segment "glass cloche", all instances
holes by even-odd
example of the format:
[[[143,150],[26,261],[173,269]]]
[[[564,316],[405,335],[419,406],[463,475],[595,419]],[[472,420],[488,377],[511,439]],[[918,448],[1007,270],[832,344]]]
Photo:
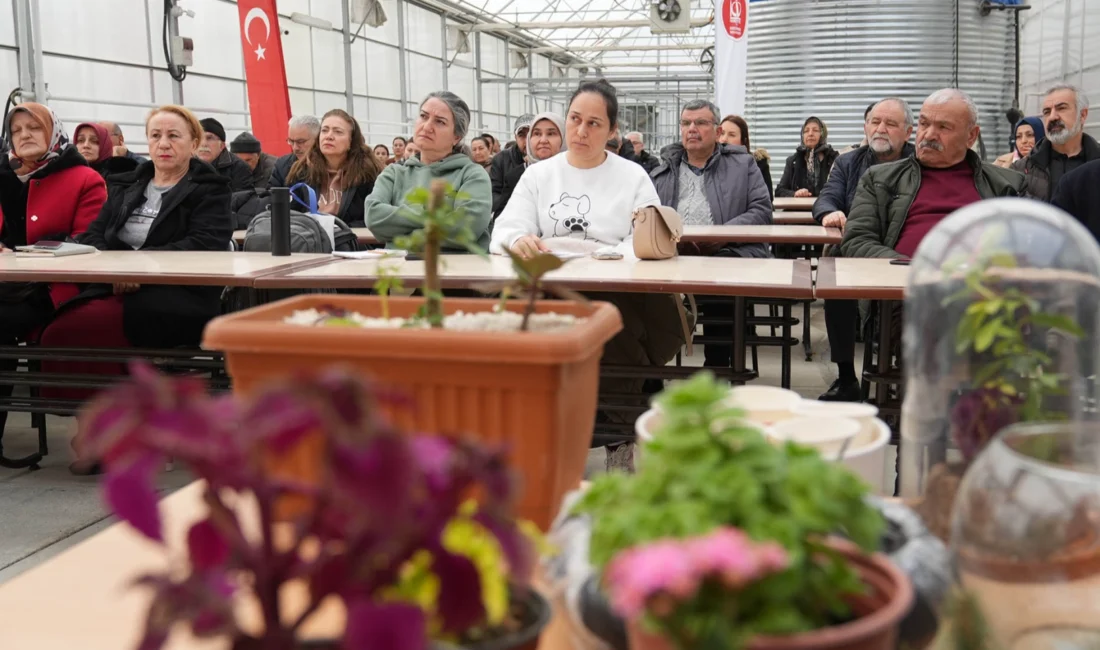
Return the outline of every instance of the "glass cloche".
[[[1082,422],[1096,420],[1097,377],[1100,366],[1097,329],[1100,324],[1100,248],[1089,232],[1074,219],[1050,205],[1028,200],[1004,198],[977,203],[952,213],[926,235],[913,258],[904,306],[903,367],[906,380],[902,414],[899,476],[902,496],[910,500],[932,530],[946,540],[956,491],[967,466],[1002,428],[1019,422],[1052,421]]]
[[[977,601],[994,642],[986,646],[1011,650],[1041,650],[1100,647],[1100,425],[1095,422],[1017,424],[1004,429],[972,464],[959,488],[953,517],[951,543],[961,587]]]

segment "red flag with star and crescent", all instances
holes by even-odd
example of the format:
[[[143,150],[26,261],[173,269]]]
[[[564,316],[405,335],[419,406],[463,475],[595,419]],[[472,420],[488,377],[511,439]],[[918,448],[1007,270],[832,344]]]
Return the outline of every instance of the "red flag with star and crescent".
[[[241,24],[241,37],[244,54],[246,80],[250,109],[253,135],[259,139],[265,152],[276,155],[280,155],[291,152],[286,140],[291,111],[276,4],[276,0],[239,0],[238,5]]]

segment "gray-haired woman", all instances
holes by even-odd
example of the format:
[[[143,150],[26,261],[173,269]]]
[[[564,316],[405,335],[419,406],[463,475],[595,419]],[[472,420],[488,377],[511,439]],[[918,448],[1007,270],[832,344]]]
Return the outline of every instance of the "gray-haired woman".
[[[412,141],[420,152],[401,165],[391,165],[384,170],[375,183],[373,192],[366,200],[366,224],[376,238],[390,246],[395,238],[409,234],[421,226],[408,218],[404,209],[407,194],[418,187],[427,187],[433,179],[442,178],[469,198],[457,201],[455,206],[465,209],[472,230],[483,248],[488,248],[492,198],[488,173],[466,154],[462,142],[470,124],[470,110],[462,99],[446,90],[430,93],[421,105]],[[444,248],[459,251],[466,250],[453,242],[445,242]]]

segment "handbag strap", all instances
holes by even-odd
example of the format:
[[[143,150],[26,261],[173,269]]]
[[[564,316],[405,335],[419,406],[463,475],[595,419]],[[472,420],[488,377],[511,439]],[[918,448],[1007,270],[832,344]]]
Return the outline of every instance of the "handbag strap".
[[[318,203],[316,193],[309,185],[304,182],[298,182],[288,189],[294,202],[296,201],[308,210],[308,214],[316,214],[318,211]],[[300,199],[295,193],[300,187],[306,190],[308,198],[308,204]]]

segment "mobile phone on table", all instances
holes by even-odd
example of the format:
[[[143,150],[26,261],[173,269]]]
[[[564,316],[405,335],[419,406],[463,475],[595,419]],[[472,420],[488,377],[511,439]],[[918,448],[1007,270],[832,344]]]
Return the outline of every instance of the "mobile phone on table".
[[[424,258],[422,254],[412,253],[411,252],[406,254],[404,259],[407,261],[422,261]]]
[[[906,258],[894,258],[896,259],[891,259],[889,263],[892,265],[901,265],[905,266],[910,265],[912,259]]]
[[[624,257],[622,253],[612,250],[602,250],[592,253],[592,257],[598,260],[620,260]]]
[[[46,240],[42,240],[33,244],[34,248],[45,250],[55,250],[59,249],[63,246],[64,242],[58,241]]]

